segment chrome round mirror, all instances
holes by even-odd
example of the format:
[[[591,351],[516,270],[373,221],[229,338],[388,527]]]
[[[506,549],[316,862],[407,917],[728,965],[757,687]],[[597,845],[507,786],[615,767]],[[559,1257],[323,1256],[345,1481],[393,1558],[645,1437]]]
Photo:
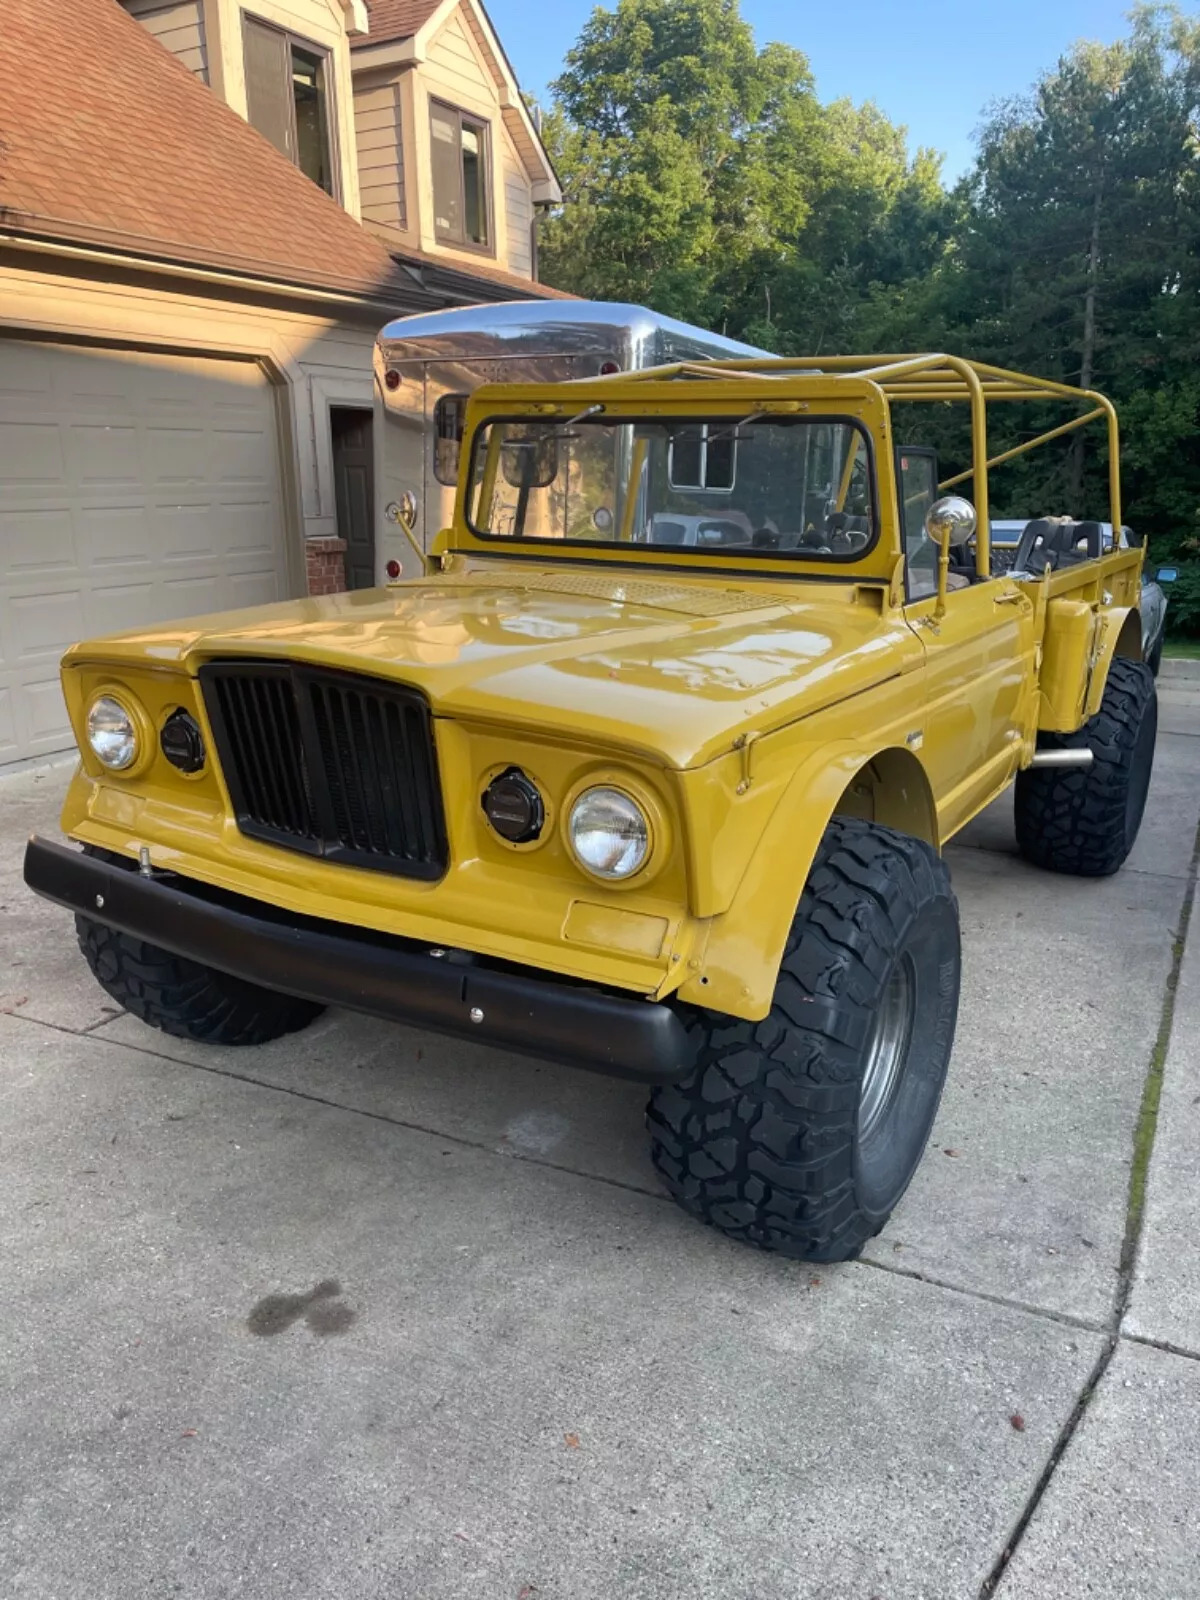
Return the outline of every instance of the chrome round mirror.
[[[940,545],[944,542],[952,546],[964,543],[975,533],[977,521],[975,509],[970,501],[961,496],[950,495],[937,500],[930,508],[925,519],[925,529],[931,539]]]

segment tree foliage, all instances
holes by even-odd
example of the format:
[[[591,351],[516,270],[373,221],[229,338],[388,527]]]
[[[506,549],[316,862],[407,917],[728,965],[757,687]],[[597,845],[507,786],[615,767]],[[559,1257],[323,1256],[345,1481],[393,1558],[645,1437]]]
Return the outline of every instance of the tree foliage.
[[[556,83],[546,130],[567,198],[542,235],[546,280],[587,296],[638,301],[785,353],[943,348],[1111,393],[1122,412],[1126,519],[1151,535],[1159,557],[1200,563],[1200,21],[1170,6],[1144,6],[1133,12],[1127,36],[1112,46],[1081,43],[1052,66],[1027,95],[989,108],[972,171],[948,192],[935,152],[908,153],[906,135],[871,104],[821,103],[805,56],[784,44],[758,45],[735,0],[621,0],[592,14]],[[1100,514],[1106,463],[1098,432],[1095,444],[1035,452],[995,475],[996,512]],[[966,441],[959,420],[944,411],[922,421],[949,461],[965,461]],[[1001,438],[1015,440],[1038,422],[1023,411],[1001,419]]]
[[[805,56],[778,42],[758,48],[736,0],[620,0],[614,11],[596,10],[568,55],[544,129],[564,185],[566,204],[544,231],[541,258],[547,280],[588,296],[636,300],[711,326],[735,328],[772,348],[791,348],[821,334],[835,344],[850,308],[879,274],[906,276],[930,268],[944,242],[951,205],[940,184],[937,158],[925,151],[910,162],[903,134],[874,107],[819,102]]]

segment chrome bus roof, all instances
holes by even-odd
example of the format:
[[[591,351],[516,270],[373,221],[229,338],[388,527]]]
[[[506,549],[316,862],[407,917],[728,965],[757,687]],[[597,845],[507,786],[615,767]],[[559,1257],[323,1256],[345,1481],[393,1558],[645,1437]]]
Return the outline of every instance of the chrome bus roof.
[[[494,359],[509,356],[566,355],[577,352],[610,354],[624,369],[688,360],[762,358],[767,352],[636,305],[598,301],[529,300],[495,303],[450,309],[395,319],[382,328],[378,342],[391,360]]]

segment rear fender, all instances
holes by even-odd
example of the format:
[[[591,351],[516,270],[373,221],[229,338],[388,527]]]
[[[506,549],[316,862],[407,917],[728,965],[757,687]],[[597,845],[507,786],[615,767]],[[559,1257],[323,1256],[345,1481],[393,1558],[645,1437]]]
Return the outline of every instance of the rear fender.
[[[816,851],[833,814],[863,817],[922,838],[938,848],[936,809],[928,778],[918,759],[907,748],[883,747],[870,754],[848,743],[840,750],[825,748],[797,771],[762,833],[728,910],[711,920],[700,972],[687,978],[678,990],[680,1000],[754,1021],[765,1017],[770,1009],[785,942]]]
[[[1089,719],[1099,711],[1112,660],[1116,657],[1137,661],[1143,661],[1143,642],[1140,612],[1137,607],[1117,607],[1104,610],[1099,616],[1093,648],[1093,664],[1088,683],[1084,707],[1083,720]]]

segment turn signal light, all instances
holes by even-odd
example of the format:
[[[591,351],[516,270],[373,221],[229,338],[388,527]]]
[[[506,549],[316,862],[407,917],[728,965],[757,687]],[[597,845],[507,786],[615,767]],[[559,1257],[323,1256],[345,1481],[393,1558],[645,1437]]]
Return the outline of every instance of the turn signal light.
[[[545,809],[542,797],[535,784],[517,767],[510,767],[491,781],[482,795],[482,807],[493,829],[510,844],[530,843],[540,836],[545,822]]]
[[[160,746],[167,761],[179,770],[187,774],[194,774],[202,770],[205,763],[205,747],[202,732],[196,720],[184,708],[179,708],[165,721],[160,736]]]

